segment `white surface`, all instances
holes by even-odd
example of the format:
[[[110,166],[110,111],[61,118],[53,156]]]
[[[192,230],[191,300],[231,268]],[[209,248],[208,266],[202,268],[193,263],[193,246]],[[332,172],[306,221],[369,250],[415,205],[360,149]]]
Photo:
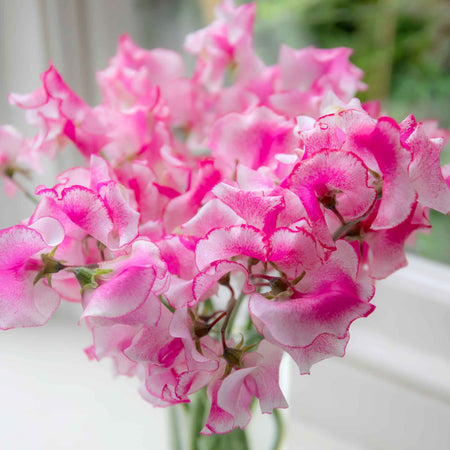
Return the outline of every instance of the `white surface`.
[[[166,410],[154,408],[140,397],[137,391],[137,380],[124,377],[113,378],[110,361],[94,362],[88,360],[82,349],[91,343],[86,328],[77,326],[75,313],[72,321],[61,313],[56,315],[46,327],[11,330],[0,334],[0,450],[42,450],[77,449],[91,450],[108,449],[124,449],[143,450],[168,448],[168,431],[166,427]],[[80,306],[65,304],[71,314]]]

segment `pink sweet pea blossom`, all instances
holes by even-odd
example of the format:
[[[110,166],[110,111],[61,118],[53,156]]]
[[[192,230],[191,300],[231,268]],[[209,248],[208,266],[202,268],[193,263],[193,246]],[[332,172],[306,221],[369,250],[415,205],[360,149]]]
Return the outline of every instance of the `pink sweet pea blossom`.
[[[251,317],[258,331],[268,340],[284,349],[294,358],[302,373],[308,373],[311,363],[339,353],[343,350],[342,342],[346,341],[350,325],[355,319],[369,315],[375,307],[368,302],[371,296],[366,296],[367,289],[358,283],[358,258],[350,244],[338,240],[335,250],[326,262],[312,270],[307,271],[305,276],[293,288],[293,294],[291,298],[278,301],[271,300],[260,294],[252,294],[249,305]]]
[[[258,347],[258,351],[245,354],[240,362],[239,366],[224,378],[215,377],[208,390],[208,394],[212,403],[210,415],[202,432],[203,434],[226,433],[237,427],[244,428],[251,419],[250,406],[253,396],[258,398],[262,413],[270,413],[275,408],[286,408],[288,405],[278,385],[279,381],[279,368],[282,352],[276,347],[263,340]],[[218,374],[222,373],[219,369]]]
[[[443,177],[440,165],[440,153],[444,146],[444,137],[429,138],[424,124],[420,123],[414,126],[410,133],[403,133],[404,145],[412,153],[412,160],[408,168],[410,180],[418,195],[419,202],[444,214],[450,213],[450,191],[447,186]]]
[[[81,285],[83,292],[83,305],[84,311],[82,317],[88,319],[91,324],[120,323],[133,324],[140,323],[153,325],[159,321],[161,310],[161,304],[158,296],[166,290],[169,282],[166,265],[161,261],[158,248],[151,242],[144,240],[137,240],[132,244],[130,254],[120,256],[115,259],[99,263],[100,276],[94,280],[93,286],[90,282],[85,287]],[[77,278],[83,274],[79,271],[75,271]]]
[[[97,73],[97,79],[103,94],[103,102],[114,108],[124,110],[137,106],[152,106],[159,96],[159,90],[165,92],[166,88],[170,89],[173,80],[178,80],[184,76],[184,64],[182,58],[175,52],[164,49],[156,49],[149,51],[137,46],[127,34],[120,36],[116,55],[110,60],[109,67]]]
[[[276,83],[276,92],[270,96],[270,102],[273,108],[280,113],[293,117],[306,114],[317,117],[321,104],[329,93],[333,93],[340,100],[347,102],[360,90],[364,90],[367,86],[361,82],[363,72],[349,61],[352,50],[347,48],[319,49],[312,47],[296,50],[284,45],[280,48],[279,61],[279,78]],[[305,66],[309,70],[304,70]]]
[[[45,278],[62,269],[61,264],[50,257],[47,262],[39,256],[46,251],[50,253],[51,249],[42,234],[34,228],[20,225],[0,231],[0,329],[43,325],[47,322],[59,305],[60,297],[56,291],[51,288]],[[52,226],[62,228],[55,220]]]
[[[295,148],[292,131],[294,124],[265,107],[260,107],[243,114],[231,113],[218,120],[212,130],[210,145],[214,156],[218,162],[226,171],[226,176],[231,176],[235,169],[238,162],[252,169],[256,169],[262,165],[269,166],[274,163],[273,157],[277,153],[285,153],[291,151]]]
[[[205,28],[187,36],[184,47],[188,52],[198,56],[196,72],[193,76],[208,88],[214,91],[220,89],[227,65],[235,65],[238,72],[237,78],[241,80],[256,77],[263,66],[262,62],[256,55],[253,49],[252,31],[255,12],[255,4],[242,5],[235,7],[232,0],[226,0],[217,9],[217,19]]]
[[[350,152],[334,151],[329,150],[315,153],[312,157],[299,163],[286,182],[287,186],[297,194],[306,210],[313,229],[322,244],[329,248],[333,248],[334,244],[325,218],[324,211],[328,210],[336,214],[341,222],[351,221],[363,216],[373,204],[376,198],[376,190],[368,185],[368,169],[358,157]]]
[[[15,182],[13,177],[17,173],[27,176],[33,170],[41,172],[42,169],[39,155],[32,147],[28,139],[26,139],[17,132],[13,126],[0,126],[0,177],[4,184],[5,192],[9,195],[14,195],[18,190],[18,186]]]
[[[137,371],[137,363],[128,358],[124,352],[131,344],[134,337],[139,331],[139,327],[122,324],[114,324],[110,326],[93,326],[91,330],[94,344],[85,350],[90,358],[100,360],[105,357],[110,357],[114,362],[114,366],[116,373],[130,376],[135,375]]]
[[[58,177],[62,182],[51,189],[41,188],[37,190],[37,193],[48,199],[49,207],[58,209],[65,218],[64,222],[70,222],[72,227],[76,226],[108,247],[114,250],[129,243],[137,237],[139,216],[134,204],[132,196],[115,180],[110,178],[110,173],[106,164],[101,158],[93,156],[91,160],[91,171],[83,169],[76,170],[69,170]]]
[[[69,138],[85,156],[99,152],[102,146],[106,143],[103,125],[92,109],[67,86],[52,64],[49,69],[42,75],[42,87],[30,94],[26,95],[11,94],[9,98],[11,103],[27,110],[28,114],[28,121],[39,128],[39,133],[36,137],[36,147],[52,152],[60,146],[60,139]]]

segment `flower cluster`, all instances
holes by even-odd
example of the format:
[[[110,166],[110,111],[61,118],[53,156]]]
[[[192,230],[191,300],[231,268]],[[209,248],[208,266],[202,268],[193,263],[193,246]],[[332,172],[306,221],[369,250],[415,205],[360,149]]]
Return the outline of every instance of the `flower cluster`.
[[[189,402],[191,394],[205,388],[212,406],[202,433],[225,433],[250,421],[250,401],[257,396],[263,413],[288,406],[279,386],[279,364],[285,351],[293,358],[302,373],[309,373],[311,365],[326,358],[344,355],[352,322],[373,312],[374,282],[405,266],[404,243],[414,231],[429,228],[428,209],[450,213],[450,169],[440,170],[439,155],[447,135],[432,124],[416,122],[412,115],[400,123],[381,115],[377,103],[362,104],[353,96],[364,87],[361,71],[349,61],[351,49],[281,48],[277,65],[268,66],[254,53],[252,33],[255,9],[253,3],[235,7],[231,1],[224,1],[213,24],[186,37],[185,50],[197,57],[194,73],[188,78],[181,55],[166,49],[143,50],[125,34],[107,68],[96,75],[103,97],[102,104],[91,108],[68,87],[53,65],[42,76],[42,87],[27,95],[12,94],[9,102],[26,110],[27,120],[38,129],[35,137],[26,140],[10,127],[0,127],[0,172],[9,191],[18,185],[18,177],[39,168],[43,157],[53,157],[70,143],[83,155],[86,165],[61,172],[53,187],[38,186],[35,192],[39,199],[33,215],[22,224],[0,231],[0,329],[46,324],[62,299],[81,303],[83,320],[92,332],[93,345],[85,351],[91,359],[113,358],[117,373],[141,378],[141,395],[158,407]]]

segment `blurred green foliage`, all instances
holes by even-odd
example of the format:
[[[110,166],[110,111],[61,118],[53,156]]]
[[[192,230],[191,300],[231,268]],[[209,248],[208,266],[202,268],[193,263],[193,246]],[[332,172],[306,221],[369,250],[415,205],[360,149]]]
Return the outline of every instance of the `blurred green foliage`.
[[[370,88],[359,95],[361,100],[380,99],[384,110],[399,122],[411,112],[420,120],[427,118],[437,118],[442,127],[450,128],[450,1],[444,0],[257,0],[257,16],[255,30],[257,50],[269,64],[276,61],[280,44],[284,43],[295,48],[313,45],[324,48],[343,46],[354,48],[352,61],[365,72],[364,80]],[[430,217],[434,230],[429,235],[419,234],[416,243],[411,250],[434,259],[450,263],[450,217],[432,211]],[[441,160],[444,165],[450,163],[450,145],[443,151]]]

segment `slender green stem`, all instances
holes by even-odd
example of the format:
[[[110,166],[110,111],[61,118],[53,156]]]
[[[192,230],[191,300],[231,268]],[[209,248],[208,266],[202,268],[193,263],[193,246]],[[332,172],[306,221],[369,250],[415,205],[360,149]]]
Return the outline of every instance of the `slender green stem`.
[[[206,389],[205,388],[193,395],[190,403],[177,406],[171,406],[170,410],[171,444],[173,450],[183,450],[187,448],[190,450],[250,450],[250,447],[246,431],[238,428],[226,434],[214,434],[207,436],[199,434],[205,422],[205,416],[207,415],[209,402],[206,393]],[[190,428],[188,437],[183,435],[182,419],[186,418]],[[181,418],[180,412],[183,413]]]
[[[189,411],[191,424],[190,437],[190,450],[199,450],[199,440],[201,437],[200,432],[203,426],[204,414],[207,400],[206,395],[205,389],[203,389],[194,395],[191,402]]]
[[[231,439],[231,444],[228,448],[235,450],[250,450],[250,448],[247,436],[246,430],[243,430],[239,428],[237,428],[228,434],[228,435]]]
[[[170,431],[171,445],[174,450],[183,450],[181,438],[179,418],[177,416],[177,410],[176,406],[170,406],[169,409],[169,417]]]
[[[281,444],[283,440],[285,430],[281,412],[277,409],[273,409],[273,416],[275,423],[275,435],[274,442],[272,446],[272,450],[280,450],[281,448]]]
[[[341,214],[336,208],[337,207],[332,207],[334,208],[330,208],[330,209],[336,216],[340,221],[342,226],[345,226],[346,224],[345,220]]]
[[[231,330],[239,309],[242,303],[242,302],[246,296],[246,294],[242,293],[241,293],[238,298],[235,306],[230,316],[230,318],[228,324],[229,330]]]
[[[213,328],[216,324],[226,316],[226,312],[223,312],[218,315],[218,316],[212,323],[208,324],[209,329]]]
[[[354,220],[341,225],[334,233],[333,236],[333,240],[335,241],[346,236],[347,232],[351,230],[355,225],[364,220],[371,214],[377,202],[375,201],[366,213],[362,216]]]
[[[15,178],[14,179],[11,175],[10,179],[16,186],[19,190],[23,192],[28,199],[30,199],[33,203],[37,205],[39,202],[37,198],[29,192],[25,186]]]
[[[229,321],[234,308],[236,304],[236,300],[235,297],[234,292],[231,287],[232,286],[228,286],[231,290],[232,294],[227,306],[225,319],[221,327],[221,336],[224,352],[227,347],[226,342],[226,332]]]
[[[333,240],[335,241],[343,237],[345,237],[345,235],[353,226],[357,224],[360,220],[359,219],[357,220],[348,222],[344,225],[342,225],[334,232],[333,236]]]
[[[166,298],[162,295],[159,296],[160,301],[170,312],[174,313],[175,309],[171,306],[169,304]]]

